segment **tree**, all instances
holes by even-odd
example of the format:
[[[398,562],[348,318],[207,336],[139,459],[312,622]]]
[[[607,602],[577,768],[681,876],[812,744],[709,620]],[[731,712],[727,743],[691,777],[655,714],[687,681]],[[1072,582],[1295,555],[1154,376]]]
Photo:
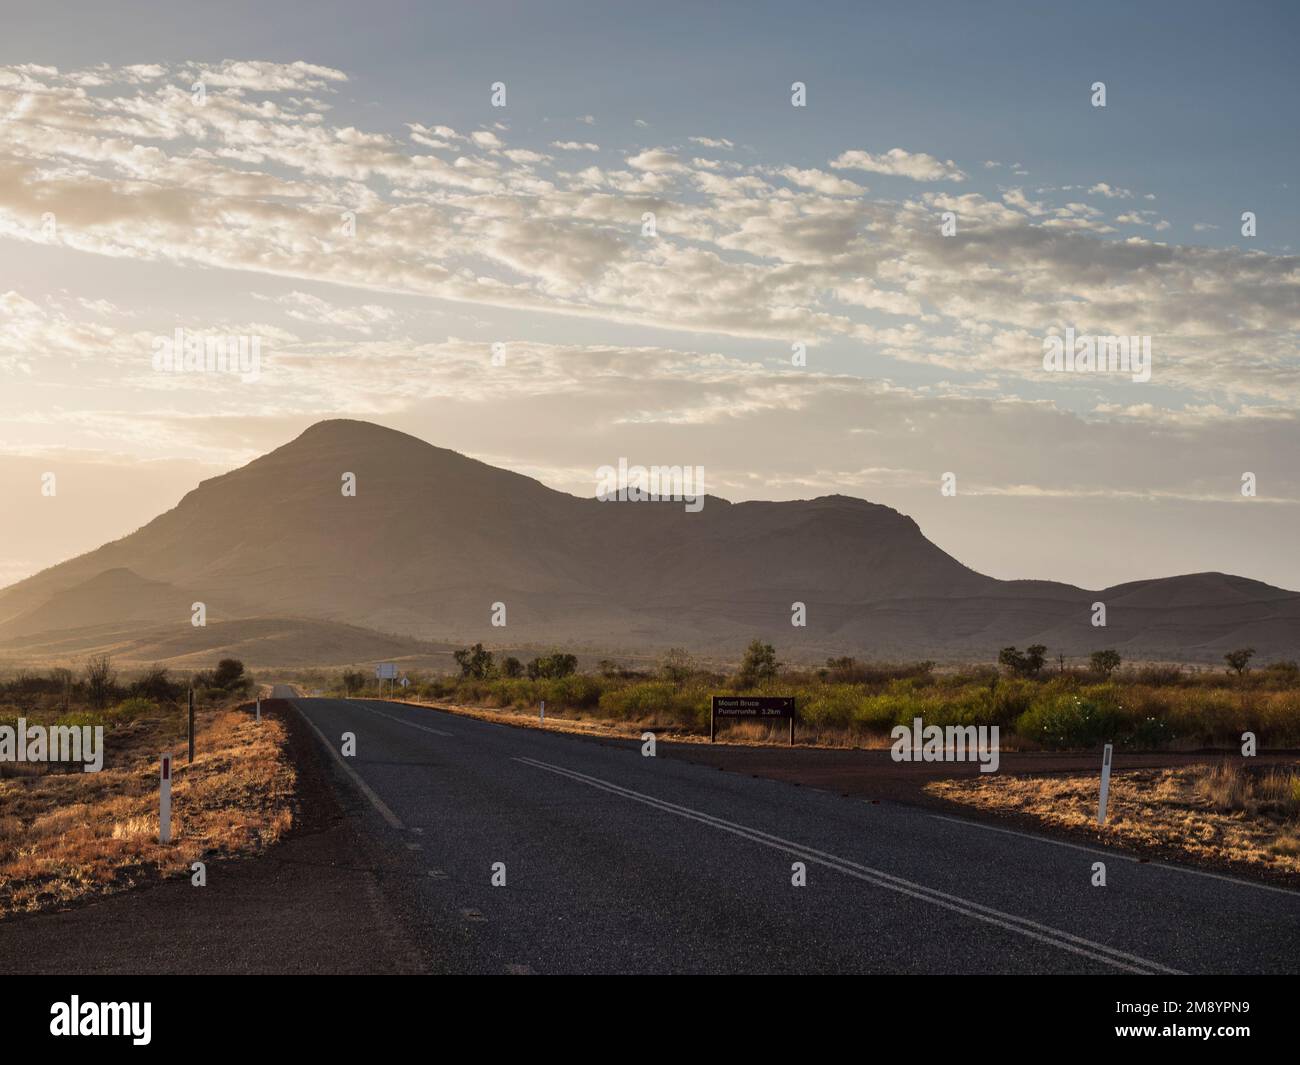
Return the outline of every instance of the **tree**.
[[[527,666],[527,671],[529,679],[558,679],[571,675],[576,671],[577,659],[575,655],[558,652],[554,652],[549,655],[533,659]]]
[[[251,682],[245,675],[245,667],[241,661],[231,658],[226,658],[219,662],[213,675],[213,686],[228,691],[247,686]]]
[[[364,672],[357,670],[345,670],[342,675],[341,679],[346,694],[350,695],[354,692],[363,691],[369,679]]]
[[[470,678],[480,680],[490,679],[494,673],[493,666],[493,654],[489,651],[485,651],[481,643],[476,643],[474,647],[455,651],[453,657],[461,669],[461,678]]]
[[[999,652],[998,662],[1015,674],[1024,677],[1032,677],[1037,676],[1045,662],[1046,645],[1036,644],[1027,648],[1023,655],[1015,646],[1006,647]]]
[[[1092,671],[1108,677],[1121,665],[1122,660],[1120,654],[1112,649],[1094,651],[1090,657],[1090,664]]]
[[[57,667],[50,670],[50,677],[52,684],[56,685],[61,699],[65,715],[69,708],[69,696],[74,680],[73,670],[63,667]]]
[[[1026,653],[1026,664],[1028,667],[1030,675],[1037,675],[1041,670],[1045,662],[1047,649],[1045,645],[1038,644],[1028,647]]]
[[[781,665],[777,660],[774,647],[770,644],[765,644],[759,639],[754,639],[747,648],[739,670],[738,679],[743,687],[752,687],[776,677]]]
[[[660,668],[665,679],[678,686],[684,683],[694,671],[694,663],[689,653],[683,648],[674,647],[669,649],[664,655],[661,661]]]
[[[509,678],[517,678],[523,675],[524,670],[521,662],[517,657],[510,656],[505,658],[501,664],[501,672],[504,677]]]
[[[116,674],[108,655],[89,658],[85,671],[88,700],[93,708],[102,709],[114,695],[116,688]]]
[[[1234,670],[1238,676],[1242,676],[1248,669],[1248,663],[1255,653],[1254,648],[1246,648],[1230,651],[1224,655],[1225,662]]]

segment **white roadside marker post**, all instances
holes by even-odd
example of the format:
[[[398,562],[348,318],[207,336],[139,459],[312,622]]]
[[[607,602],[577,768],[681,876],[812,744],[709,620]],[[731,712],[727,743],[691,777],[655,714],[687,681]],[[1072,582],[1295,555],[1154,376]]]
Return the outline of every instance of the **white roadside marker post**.
[[[545,700],[541,700],[540,705],[540,722],[544,725],[545,717],[545,707],[546,705]]]
[[[171,836],[171,779],[172,757],[168,752],[161,755],[160,772],[160,827],[159,838],[161,843],[169,843]]]
[[[1107,811],[1108,794],[1110,779],[1113,745],[1108,743],[1104,747],[1097,824],[1101,826],[1105,824]]]
[[[261,700],[259,695],[256,701],[256,720],[259,724],[261,720]]]

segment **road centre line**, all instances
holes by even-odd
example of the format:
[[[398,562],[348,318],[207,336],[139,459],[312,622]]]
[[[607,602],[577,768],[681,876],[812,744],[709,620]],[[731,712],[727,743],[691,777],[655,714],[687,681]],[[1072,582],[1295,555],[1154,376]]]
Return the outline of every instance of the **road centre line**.
[[[349,704],[400,724],[443,737],[453,737],[457,734],[422,725],[385,713],[356,700],[343,700]]]
[[[738,824],[556,765],[525,757],[515,757],[516,761],[653,807],[815,863],[869,883],[1002,928],[1060,949],[1127,971],[1142,974],[1161,973],[1183,975],[1180,970],[1011,914],[823,852]]]

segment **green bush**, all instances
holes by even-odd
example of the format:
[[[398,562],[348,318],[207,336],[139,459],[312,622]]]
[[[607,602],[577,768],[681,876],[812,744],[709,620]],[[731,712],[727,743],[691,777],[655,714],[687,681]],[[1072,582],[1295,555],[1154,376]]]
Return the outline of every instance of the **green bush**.
[[[158,708],[152,699],[137,696],[128,698],[119,703],[110,713],[111,718],[116,721],[131,721],[143,716],[156,713]]]
[[[800,722],[819,727],[835,727],[848,728],[855,722],[864,700],[860,687],[848,684],[830,684],[817,689],[808,697],[797,700],[797,710]]]
[[[1016,732],[1022,737],[1035,740],[1050,748],[1086,748],[1115,739],[1121,725],[1121,717],[1114,705],[1101,699],[1070,693],[1058,693],[1036,701],[1016,722]]]

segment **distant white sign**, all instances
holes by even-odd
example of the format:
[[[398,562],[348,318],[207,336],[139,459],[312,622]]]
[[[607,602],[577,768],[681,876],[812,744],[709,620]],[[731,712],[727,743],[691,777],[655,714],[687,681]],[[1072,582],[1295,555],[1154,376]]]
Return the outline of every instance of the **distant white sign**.
[[[377,679],[395,679],[397,676],[397,666],[393,663],[382,663],[377,665],[375,675]]]
[[[401,685],[404,689],[408,687],[409,681],[407,677],[402,677],[401,681]]]

